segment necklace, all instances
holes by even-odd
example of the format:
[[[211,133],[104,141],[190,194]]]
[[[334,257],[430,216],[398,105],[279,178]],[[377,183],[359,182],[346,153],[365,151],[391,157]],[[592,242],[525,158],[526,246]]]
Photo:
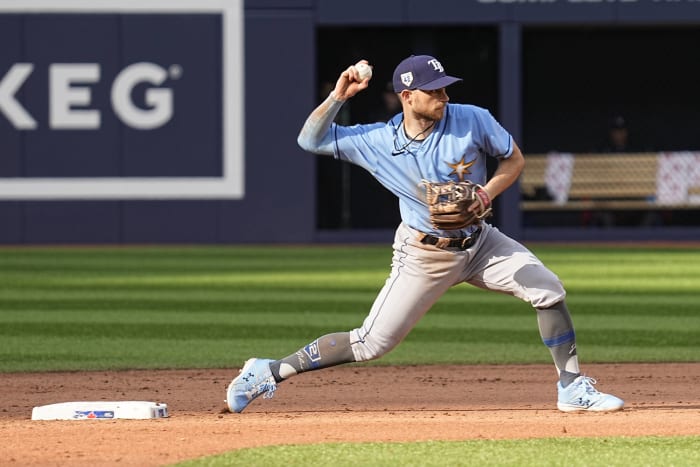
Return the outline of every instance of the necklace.
[[[420,132],[414,136],[410,138],[407,142],[400,146],[398,146],[397,136],[398,134],[398,130],[397,128],[394,134],[394,150],[392,151],[392,155],[395,156],[399,155],[405,152],[410,145],[417,141],[419,137],[423,135],[431,129],[433,128],[436,122],[434,121]],[[398,127],[403,127],[404,134],[408,139],[408,136],[405,129],[405,125],[403,119]]]

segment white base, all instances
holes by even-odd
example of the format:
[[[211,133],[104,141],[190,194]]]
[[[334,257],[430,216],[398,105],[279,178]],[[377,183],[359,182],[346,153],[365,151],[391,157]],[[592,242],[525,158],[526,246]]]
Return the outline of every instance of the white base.
[[[78,402],[66,402],[34,407],[32,411],[32,420],[75,420],[98,419],[151,419],[168,417],[167,404],[144,401],[80,401]]]

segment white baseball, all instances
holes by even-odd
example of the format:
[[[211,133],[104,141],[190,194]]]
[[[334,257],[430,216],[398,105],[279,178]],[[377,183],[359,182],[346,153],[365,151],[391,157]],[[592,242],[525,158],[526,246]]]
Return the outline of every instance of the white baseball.
[[[355,67],[358,72],[360,79],[360,80],[364,81],[365,79],[373,77],[372,76],[372,68],[367,64],[363,62],[360,62],[355,65]]]

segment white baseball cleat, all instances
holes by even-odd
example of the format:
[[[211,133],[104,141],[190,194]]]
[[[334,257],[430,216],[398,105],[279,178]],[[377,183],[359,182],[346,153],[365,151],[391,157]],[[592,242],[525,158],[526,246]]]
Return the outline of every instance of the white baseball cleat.
[[[269,364],[274,360],[266,359],[262,359],[252,358],[246,361],[238,376],[232,380],[227,390],[227,407],[231,412],[238,413],[245,409],[250,402],[263,394],[265,399],[273,397],[276,387],[276,381],[270,369]]]
[[[594,412],[609,412],[621,410],[624,405],[624,401],[613,395],[602,393],[595,389],[596,380],[587,376],[581,375],[565,388],[561,386],[561,383],[557,383],[558,393],[558,399],[557,406],[560,411],[567,412],[587,411]]]

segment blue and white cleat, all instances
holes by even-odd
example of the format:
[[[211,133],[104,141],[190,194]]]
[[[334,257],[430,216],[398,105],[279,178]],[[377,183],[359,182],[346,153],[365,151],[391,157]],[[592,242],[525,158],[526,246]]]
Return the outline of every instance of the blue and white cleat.
[[[266,359],[262,359],[252,358],[246,361],[238,376],[232,380],[227,389],[227,406],[230,411],[235,413],[239,413],[245,409],[252,400],[262,395],[266,398],[272,398],[276,387],[276,381],[270,369],[269,364],[274,360]]]
[[[609,412],[621,410],[624,405],[624,401],[613,395],[602,393],[596,390],[593,385],[596,384],[596,380],[587,376],[581,375],[565,388],[561,387],[561,383],[557,383],[558,393],[558,401],[557,406],[560,411],[567,412],[587,411],[592,412]]]

